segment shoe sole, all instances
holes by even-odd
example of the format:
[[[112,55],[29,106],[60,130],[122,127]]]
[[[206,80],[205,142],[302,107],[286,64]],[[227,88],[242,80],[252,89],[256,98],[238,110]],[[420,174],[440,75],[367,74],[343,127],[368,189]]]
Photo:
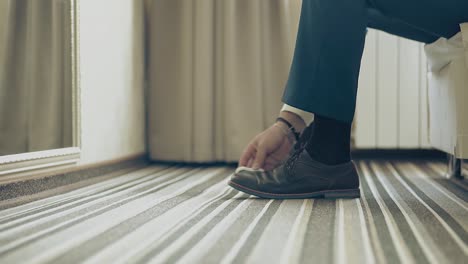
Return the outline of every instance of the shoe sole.
[[[337,199],[349,199],[360,198],[360,189],[332,190],[313,192],[309,193],[293,194],[280,194],[270,193],[259,191],[254,190],[239,184],[229,181],[228,185],[237,190],[242,192],[262,198],[273,199],[299,199],[314,198]]]

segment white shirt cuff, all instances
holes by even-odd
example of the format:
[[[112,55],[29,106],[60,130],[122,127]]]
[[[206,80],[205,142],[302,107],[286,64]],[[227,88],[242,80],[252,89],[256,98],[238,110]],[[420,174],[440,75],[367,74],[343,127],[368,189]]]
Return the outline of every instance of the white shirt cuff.
[[[307,126],[308,126],[313,122],[314,118],[314,114],[297,108],[291,106],[286,104],[284,104],[281,110],[282,111],[286,111],[294,113],[301,117]]]

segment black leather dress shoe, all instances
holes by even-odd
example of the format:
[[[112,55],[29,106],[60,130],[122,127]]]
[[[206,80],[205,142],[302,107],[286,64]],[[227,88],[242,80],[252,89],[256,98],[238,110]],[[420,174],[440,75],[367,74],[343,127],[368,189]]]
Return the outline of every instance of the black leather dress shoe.
[[[360,198],[359,179],[354,163],[350,162],[334,166],[330,166],[313,160],[304,148],[300,147],[295,151],[283,165],[271,171],[255,170],[244,168],[238,168],[229,183],[230,186],[240,191],[263,198],[274,199],[289,199],[320,198]]]

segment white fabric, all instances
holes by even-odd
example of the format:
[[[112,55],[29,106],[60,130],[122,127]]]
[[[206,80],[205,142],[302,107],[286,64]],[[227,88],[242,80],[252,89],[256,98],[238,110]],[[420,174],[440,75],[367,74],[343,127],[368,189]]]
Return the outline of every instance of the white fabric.
[[[425,46],[425,50],[428,60],[428,67],[429,71],[433,72],[437,72],[447,65],[456,58],[460,58],[465,52],[463,44],[462,35],[461,31],[449,39],[444,38],[440,38],[435,42]]]
[[[148,46],[149,57],[148,66],[149,85],[148,94],[148,138],[150,157],[154,160],[164,160],[198,162],[229,161],[237,161],[244,147],[254,136],[273,124],[281,106],[281,98],[288,75],[295,43],[300,11],[301,0],[253,1],[233,1],[199,0],[195,1],[175,0],[168,1],[148,0],[147,12],[149,41]]]
[[[0,6],[0,155],[59,148],[72,145],[71,122],[71,107],[63,107],[71,105],[71,96],[70,29],[70,12],[69,1],[55,0],[48,1],[26,0],[21,1],[13,0],[2,0]]]
[[[314,118],[314,114],[297,108],[291,106],[286,104],[284,104],[281,110],[281,111],[285,111],[293,113],[297,115],[302,118],[303,122],[304,121],[307,126],[311,124],[313,122]]]
[[[238,167],[235,171],[235,173],[238,173],[243,171],[254,172],[264,172],[264,170],[262,169],[255,169],[247,167],[239,166],[241,167]]]
[[[449,40],[441,39],[431,44],[425,46],[425,49],[430,67],[428,77],[428,97],[430,118],[429,123],[430,141],[432,146],[436,148],[456,156],[457,158],[468,159],[468,114],[468,107],[467,103],[468,95],[468,23],[461,24],[461,32]]]
[[[462,39],[464,48],[465,62],[465,63],[468,68],[468,22],[460,25],[462,34]]]

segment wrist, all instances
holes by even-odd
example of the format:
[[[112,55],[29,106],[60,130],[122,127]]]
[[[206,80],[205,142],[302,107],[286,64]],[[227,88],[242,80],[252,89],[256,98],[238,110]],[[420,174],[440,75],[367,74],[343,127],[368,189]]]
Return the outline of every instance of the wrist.
[[[301,132],[305,129],[306,125],[303,119],[298,115],[294,113],[287,111],[281,111],[279,117],[283,118],[289,122],[294,128],[298,133],[303,133]],[[280,123],[282,122],[278,122],[276,123]]]
[[[296,137],[289,127],[284,123],[279,121],[275,123],[274,122],[273,127],[277,127],[281,131],[291,144],[294,144],[296,141]]]

